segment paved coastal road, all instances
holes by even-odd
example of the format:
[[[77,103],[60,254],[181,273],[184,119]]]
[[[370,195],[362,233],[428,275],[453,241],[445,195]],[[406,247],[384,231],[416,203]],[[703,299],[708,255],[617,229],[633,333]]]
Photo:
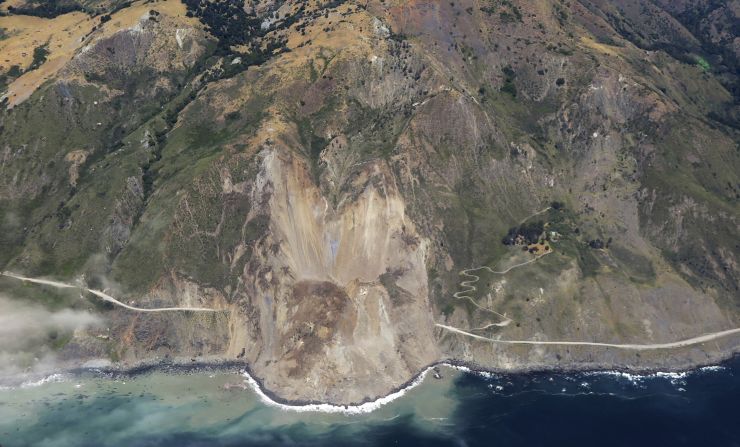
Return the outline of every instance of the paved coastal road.
[[[624,344],[572,341],[546,341],[524,340],[499,340],[481,336],[450,326],[437,323],[434,325],[450,332],[451,332],[481,340],[499,344],[518,345],[534,345],[579,346],[587,346],[610,347],[619,349],[643,351],[648,350],[671,349],[689,346],[711,341],[740,333],[740,328],[733,329],[707,334],[684,340],[666,343],[648,344]]]
[[[141,312],[169,312],[176,311],[199,312],[222,312],[227,311],[220,309],[200,308],[182,307],[160,308],[150,308],[152,309],[134,307],[126,304],[101,291],[70,284],[54,281],[42,279],[25,277],[8,272],[3,272],[2,275],[8,277],[28,282],[50,286],[58,288],[75,288],[84,290],[95,295],[105,301],[132,311]]]
[[[436,326],[450,332],[480,340],[494,343],[512,345],[532,345],[543,346],[547,345],[564,346],[587,346],[608,347],[629,350],[651,350],[679,348],[703,343],[730,336],[740,334],[740,328],[733,329],[712,333],[674,342],[651,344],[624,344],[576,341],[547,341],[525,340],[501,340],[482,336],[451,326],[435,323]],[[461,286],[466,289],[452,295],[458,299],[467,299],[480,308],[505,318],[503,323],[492,323],[477,330],[495,326],[506,326],[511,320],[501,314],[490,309],[479,306],[468,294],[477,290],[474,284],[481,279],[470,272],[481,270],[486,270],[491,273],[503,275],[514,269],[536,262],[543,254],[528,261],[510,267],[502,271],[495,271],[486,266],[463,270],[460,274],[473,279],[461,282]]]

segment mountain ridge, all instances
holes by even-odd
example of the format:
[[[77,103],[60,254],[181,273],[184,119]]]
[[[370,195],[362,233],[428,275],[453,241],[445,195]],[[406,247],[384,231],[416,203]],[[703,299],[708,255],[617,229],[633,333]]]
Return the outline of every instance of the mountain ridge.
[[[52,354],[67,361],[106,356],[122,363],[163,356],[218,356],[245,361],[268,388],[287,398],[347,403],[381,395],[441,358],[452,358],[495,369],[605,365],[657,368],[721,358],[738,350],[736,337],[678,351],[670,358],[653,353],[635,355],[594,348],[505,347],[439,329],[439,323],[488,338],[662,343],[738,327],[738,148],[736,76],[731,29],[723,25],[733,8],[696,0],[690,8],[715,12],[693,20],[679,5],[650,2],[642,9],[627,1],[330,2],[165,0],[152,2],[59,2],[98,14],[83,26],[97,27],[74,53],[56,54],[52,44],[44,62],[7,83],[10,92],[35,70],[50,77],[2,114],[0,185],[2,269],[30,275],[77,279],[141,307],[210,307],[229,310],[228,315],[135,315],[62,292],[43,292],[39,300],[56,307],[94,308],[106,316],[106,328],[78,332]],[[546,254],[539,261],[503,275],[482,274],[480,288],[467,300],[456,299],[461,271],[483,264],[496,272]],[[1,280],[4,295],[27,300],[39,292]],[[643,32],[648,22],[664,27],[656,37]],[[71,57],[56,72],[44,66]],[[55,23],[73,12],[42,19]],[[496,314],[512,321],[500,327]]]

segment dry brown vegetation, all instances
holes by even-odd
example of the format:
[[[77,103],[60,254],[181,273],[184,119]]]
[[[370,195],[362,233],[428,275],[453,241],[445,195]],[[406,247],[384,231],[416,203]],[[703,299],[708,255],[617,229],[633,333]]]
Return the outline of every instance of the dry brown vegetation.
[[[73,12],[49,19],[38,17],[15,15],[0,17],[0,28],[4,29],[9,38],[0,41],[0,54],[4,55],[0,68],[0,73],[6,73],[14,64],[26,72],[9,84],[6,95],[8,99],[8,107],[12,107],[24,101],[40,86],[46,81],[52,78],[80,51],[97,40],[108,37],[119,31],[136,26],[140,19],[153,9],[162,14],[179,18],[192,24],[198,23],[195,19],[185,17],[186,7],[178,0],[163,0],[153,4],[139,2],[112,15],[110,20],[101,24],[100,19],[91,17],[81,12]],[[45,62],[35,69],[26,71],[32,63],[34,48],[46,45],[49,52]]]

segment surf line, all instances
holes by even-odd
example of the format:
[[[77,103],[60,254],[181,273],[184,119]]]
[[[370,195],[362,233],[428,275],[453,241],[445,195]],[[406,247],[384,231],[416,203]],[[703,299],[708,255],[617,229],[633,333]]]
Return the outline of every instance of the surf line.
[[[470,373],[472,370],[466,367],[445,362],[441,362],[427,367],[405,386],[387,395],[365,403],[349,405],[340,405],[325,403],[293,404],[288,404],[276,401],[266,394],[257,380],[246,371],[243,372],[246,382],[264,404],[286,411],[299,412],[301,413],[306,412],[329,413],[351,415],[367,414],[377,410],[386,405],[402,397],[422,383],[430,372],[434,371],[438,366],[445,366],[453,369]]]
[[[325,413],[351,415],[357,415],[371,413],[392,402],[399,399],[424,382],[427,375],[438,367],[443,366],[454,370],[488,379],[493,379],[501,377],[501,373],[479,370],[460,364],[444,361],[429,366],[419,373],[415,378],[402,388],[376,400],[360,404],[348,405],[339,405],[324,403],[296,404],[288,404],[276,401],[266,394],[257,380],[246,371],[242,372],[246,382],[265,405],[285,411],[301,413]],[[659,371],[643,373],[631,373],[615,370],[574,370],[570,373],[588,376],[606,375],[624,377],[634,384],[645,379],[658,378],[672,380],[681,379],[698,372],[713,372],[725,370],[723,366],[713,365],[680,372],[663,372]],[[556,375],[563,371],[554,371]]]

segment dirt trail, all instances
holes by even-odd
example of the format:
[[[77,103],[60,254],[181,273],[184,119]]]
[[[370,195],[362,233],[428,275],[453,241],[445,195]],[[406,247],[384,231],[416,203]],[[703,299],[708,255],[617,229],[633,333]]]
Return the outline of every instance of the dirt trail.
[[[587,346],[608,347],[629,350],[651,350],[679,348],[703,343],[730,336],[740,333],[740,328],[731,329],[698,336],[689,339],[666,343],[646,344],[625,344],[577,341],[547,341],[525,340],[501,340],[482,336],[451,326],[435,323],[436,326],[447,331],[494,343],[513,345],[528,345]],[[477,331],[484,330],[494,326],[502,327],[506,326],[512,321],[508,317],[490,309],[480,306],[468,294],[477,290],[475,283],[479,281],[480,277],[470,272],[482,270],[495,274],[504,275],[512,270],[535,262],[548,253],[548,252],[528,261],[517,264],[501,271],[494,270],[486,266],[468,269],[461,271],[460,275],[472,278],[459,283],[464,289],[452,295],[457,299],[467,299],[480,309],[490,312],[502,317],[504,321],[497,323],[491,323],[482,327],[470,330]],[[534,216],[541,214],[549,210],[548,208],[525,218],[522,223]]]
[[[511,319],[504,315],[491,309],[481,306],[468,294],[477,290],[475,285],[480,279],[480,277],[470,272],[481,270],[486,270],[494,274],[503,275],[514,269],[533,263],[550,252],[537,256],[530,260],[512,266],[502,271],[496,271],[486,266],[468,269],[461,271],[459,275],[468,277],[473,279],[463,281],[459,284],[466,289],[453,293],[453,297],[457,299],[464,299],[469,301],[476,307],[484,311],[492,313],[502,318],[503,321],[496,323],[492,323],[477,330],[495,326],[504,327],[511,323]]]
[[[545,213],[552,209],[552,208],[553,207],[549,206],[528,216],[523,219],[519,222],[519,225],[521,225],[528,221],[530,219],[537,216]]]
[[[55,281],[49,280],[25,277],[8,272],[3,272],[2,275],[8,277],[28,282],[46,285],[58,288],[77,288],[86,291],[95,295],[103,300],[132,311],[141,312],[167,312],[176,311],[199,312],[226,312],[227,310],[220,309],[200,308],[183,307],[155,308],[151,309],[134,307],[126,304],[116,299],[102,291],[91,289],[84,287]]]

